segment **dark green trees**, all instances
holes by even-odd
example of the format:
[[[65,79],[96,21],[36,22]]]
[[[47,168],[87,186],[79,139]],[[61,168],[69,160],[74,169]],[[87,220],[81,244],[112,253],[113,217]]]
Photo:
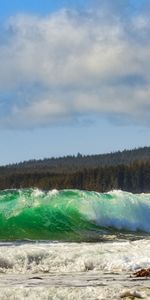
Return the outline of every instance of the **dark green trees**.
[[[34,160],[10,166],[0,167],[0,189],[21,188],[37,187],[41,189],[68,189],[72,188],[77,189],[93,190],[101,192],[109,191],[115,189],[119,189],[138,193],[141,192],[150,192],[150,148],[148,147],[132,150],[103,155],[87,156],[78,155],[55,159],[56,158],[42,160],[38,161]]]

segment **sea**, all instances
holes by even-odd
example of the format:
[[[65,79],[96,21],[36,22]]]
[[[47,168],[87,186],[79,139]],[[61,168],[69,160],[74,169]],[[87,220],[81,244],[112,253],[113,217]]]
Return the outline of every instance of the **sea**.
[[[43,191],[35,188],[33,189],[17,189],[0,191],[0,299],[31,299],[80,300],[130,299],[142,298],[150,300],[150,286],[148,278],[136,278],[133,273],[143,268],[150,268],[150,194],[134,194],[118,190],[102,193],[92,191],[72,190],[59,190]]]

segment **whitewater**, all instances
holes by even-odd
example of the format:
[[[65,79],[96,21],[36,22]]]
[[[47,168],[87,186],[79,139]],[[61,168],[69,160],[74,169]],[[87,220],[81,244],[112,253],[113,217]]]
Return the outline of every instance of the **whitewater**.
[[[150,268],[150,194],[136,194],[120,191],[111,191],[107,193],[102,193],[74,190],[62,190],[42,191],[38,189],[22,189],[18,190],[5,190],[0,192],[0,299],[94,299],[121,299],[127,295],[133,296],[137,295],[141,298],[150,299],[149,280],[134,278],[133,273],[142,268]]]

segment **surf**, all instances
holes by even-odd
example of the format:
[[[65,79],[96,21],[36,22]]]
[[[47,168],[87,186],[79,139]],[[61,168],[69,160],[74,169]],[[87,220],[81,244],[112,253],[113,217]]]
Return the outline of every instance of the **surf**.
[[[136,194],[120,191],[111,191],[107,193],[101,193],[77,190],[60,190],[44,191],[37,189],[17,189],[15,190],[8,190],[0,191],[0,240],[23,240],[27,239],[36,240],[78,241],[91,241],[102,237],[103,235],[119,233],[139,233],[150,234],[150,194]]]

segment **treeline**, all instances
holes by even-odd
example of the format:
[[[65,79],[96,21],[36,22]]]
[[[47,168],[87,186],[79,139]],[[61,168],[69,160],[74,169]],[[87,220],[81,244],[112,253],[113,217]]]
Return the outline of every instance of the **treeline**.
[[[115,189],[120,189],[137,193],[146,192],[150,192],[150,159],[135,161],[129,164],[121,164],[109,166],[99,166],[95,168],[82,168],[73,172],[51,172],[50,170],[46,170],[42,171],[32,170],[32,172],[27,171],[23,172],[23,169],[19,172],[14,173],[10,172],[6,172],[0,175],[0,189],[5,189],[37,187],[41,189],[49,190],[54,189],[77,189],[92,190],[102,192],[109,191]]]
[[[69,156],[57,158],[49,158],[41,160],[32,160],[23,162],[16,164],[8,165],[0,168],[0,175],[15,174],[31,174],[40,173],[40,174],[48,172],[49,173],[57,173],[55,174],[62,173],[74,173],[81,170],[86,169],[93,169],[101,167],[113,166],[124,165],[128,165],[136,161],[142,161],[150,159],[150,147],[143,147],[145,148],[140,148],[132,150],[128,150],[120,151],[112,153],[96,155],[83,155],[79,153],[75,156]]]

